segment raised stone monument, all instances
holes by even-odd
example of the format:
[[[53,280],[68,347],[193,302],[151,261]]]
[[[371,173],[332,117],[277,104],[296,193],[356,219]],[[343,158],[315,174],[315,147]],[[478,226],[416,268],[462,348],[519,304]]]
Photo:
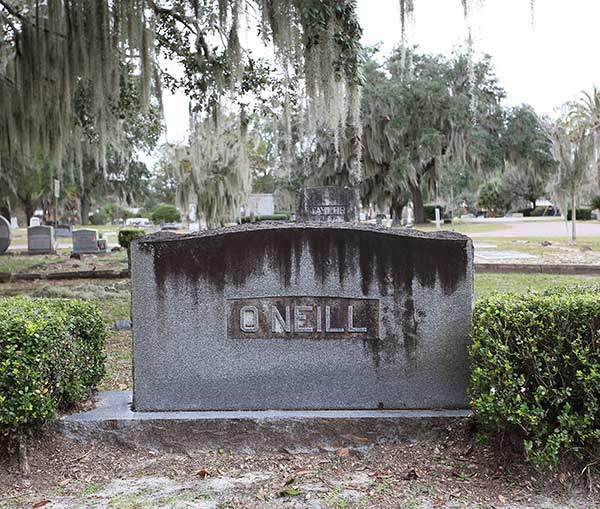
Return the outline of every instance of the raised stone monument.
[[[134,346],[134,410],[139,411],[289,410],[454,409],[467,407],[468,361],[466,347],[472,308],[473,282],[473,249],[469,237],[450,232],[425,233],[338,222],[259,223],[187,235],[160,232],[132,242],[132,311]],[[350,193],[326,190],[320,206],[310,193],[304,195],[304,210],[319,217],[354,216],[357,211],[342,198]],[[330,207],[317,211],[312,207]]]
[[[11,241],[11,225],[4,217],[0,215],[0,254],[4,253],[10,245]]]
[[[100,252],[98,245],[98,231],[94,229],[81,229],[72,231],[73,247],[73,254],[94,254]]]
[[[35,216],[34,216],[32,217],[31,217],[29,226],[40,226],[41,224],[40,218]]]
[[[359,201],[357,191],[352,189],[330,186],[322,187],[308,188],[304,189],[300,192],[298,220],[303,221],[336,222],[359,222]]]
[[[27,229],[28,247],[28,254],[47,254],[55,252],[55,243],[54,230],[52,226],[41,225],[39,226],[31,226]]]

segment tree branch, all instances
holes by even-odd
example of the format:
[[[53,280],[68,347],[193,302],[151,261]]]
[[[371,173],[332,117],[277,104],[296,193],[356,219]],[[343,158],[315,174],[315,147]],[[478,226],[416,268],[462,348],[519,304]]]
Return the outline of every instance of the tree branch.
[[[154,0],[147,0],[149,7],[159,16],[169,16],[178,21],[188,28],[191,32],[195,34],[197,38],[197,47],[200,47],[206,58],[210,63],[214,62],[214,58],[210,50],[206,41],[206,36],[198,27],[193,25],[183,16],[173,10],[159,6]]]
[[[26,22],[25,17],[20,13],[10,4],[5,0],[0,0],[0,6],[3,6],[8,13],[17,18],[22,22]]]

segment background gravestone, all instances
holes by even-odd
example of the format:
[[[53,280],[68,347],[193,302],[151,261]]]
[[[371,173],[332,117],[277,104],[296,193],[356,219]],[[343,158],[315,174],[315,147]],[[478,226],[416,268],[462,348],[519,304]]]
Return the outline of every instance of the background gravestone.
[[[11,230],[10,223],[2,216],[0,216],[0,254],[4,253],[10,245],[11,241]]]
[[[332,186],[325,187],[305,188],[300,193],[299,211],[298,220],[305,221],[344,222],[359,222],[359,204],[358,191],[351,189]]]
[[[369,225],[307,222],[302,224],[256,223],[206,232],[202,235],[179,235],[162,231],[132,242],[132,315],[134,342],[134,407],[140,411],[210,410],[369,409],[450,409],[467,407],[468,364],[466,347],[473,302],[472,244],[469,238],[452,232],[429,233],[384,229]]]
[[[38,226],[31,226],[27,229],[28,249],[29,254],[47,254],[55,252],[55,246],[54,231],[53,227],[44,225]]]
[[[30,218],[30,222],[29,226],[39,226],[41,225],[40,218],[35,216],[34,216]]]
[[[55,237],[60,238],[72,238],[72,229],[71,225],[61,224],[60,224],[56,226],[55,233]]]
[[[91,254],[100,252],[98,245],[98,231],[94,229],[80,229],[72,231],[73,245],[73,253],[78,254]]]

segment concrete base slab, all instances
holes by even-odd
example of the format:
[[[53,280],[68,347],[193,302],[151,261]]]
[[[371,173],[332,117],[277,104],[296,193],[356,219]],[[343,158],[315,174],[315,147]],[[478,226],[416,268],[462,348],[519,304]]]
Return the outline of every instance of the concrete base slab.
[[[106,391],[100,393],[100,401],[96,409],[63,417],[55,425],[66,435],[79,441],[99,441],[131,447],[172,452],[207,452],[221,449],[243,453],[288,451],[292,453],[328,450],[340,447],[361,448],[375,444],[405,442],[439,437],[445,433],[448,426],[471,416],[468,410],[405,410],[253,411],[177,412],[132,412],[131,407],[132,391]]]

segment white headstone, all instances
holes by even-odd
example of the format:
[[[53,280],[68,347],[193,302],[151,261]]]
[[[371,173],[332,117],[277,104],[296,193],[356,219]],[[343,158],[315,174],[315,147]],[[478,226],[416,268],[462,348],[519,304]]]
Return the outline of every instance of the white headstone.
[[[18,219],[16,216],[12,216],[11,219],[11,228],[14,229],[18,229],[19,227],[18,223]]]
[[[54,229],[50,226],[41,225],[37,226],[30,226],[27,231],[28,241],[28,252],[31,254],[45,254],[54,252]]]
[[[188,226],[189,231],[192,232],[199,232],[200,230],[200,223],[198,222],[190,222]]]
[[[435,218],[436,230],[440,230],[441,229],[440,214],[440,210],[437,206],[435,209]]]
[[[92,253],[99,253],[98,242],[98,231],[94,229],[79,229],[72,232],[73,244],[73,253],[79,254]]]
[[[0,254],[4,253],[8,248],[11,242],[11,230],[9,222],[2,216],[0,216]]]
[[[29,226],[31,227],[34,226],[40,226],[40,218],[35,216],[31,217]]]

